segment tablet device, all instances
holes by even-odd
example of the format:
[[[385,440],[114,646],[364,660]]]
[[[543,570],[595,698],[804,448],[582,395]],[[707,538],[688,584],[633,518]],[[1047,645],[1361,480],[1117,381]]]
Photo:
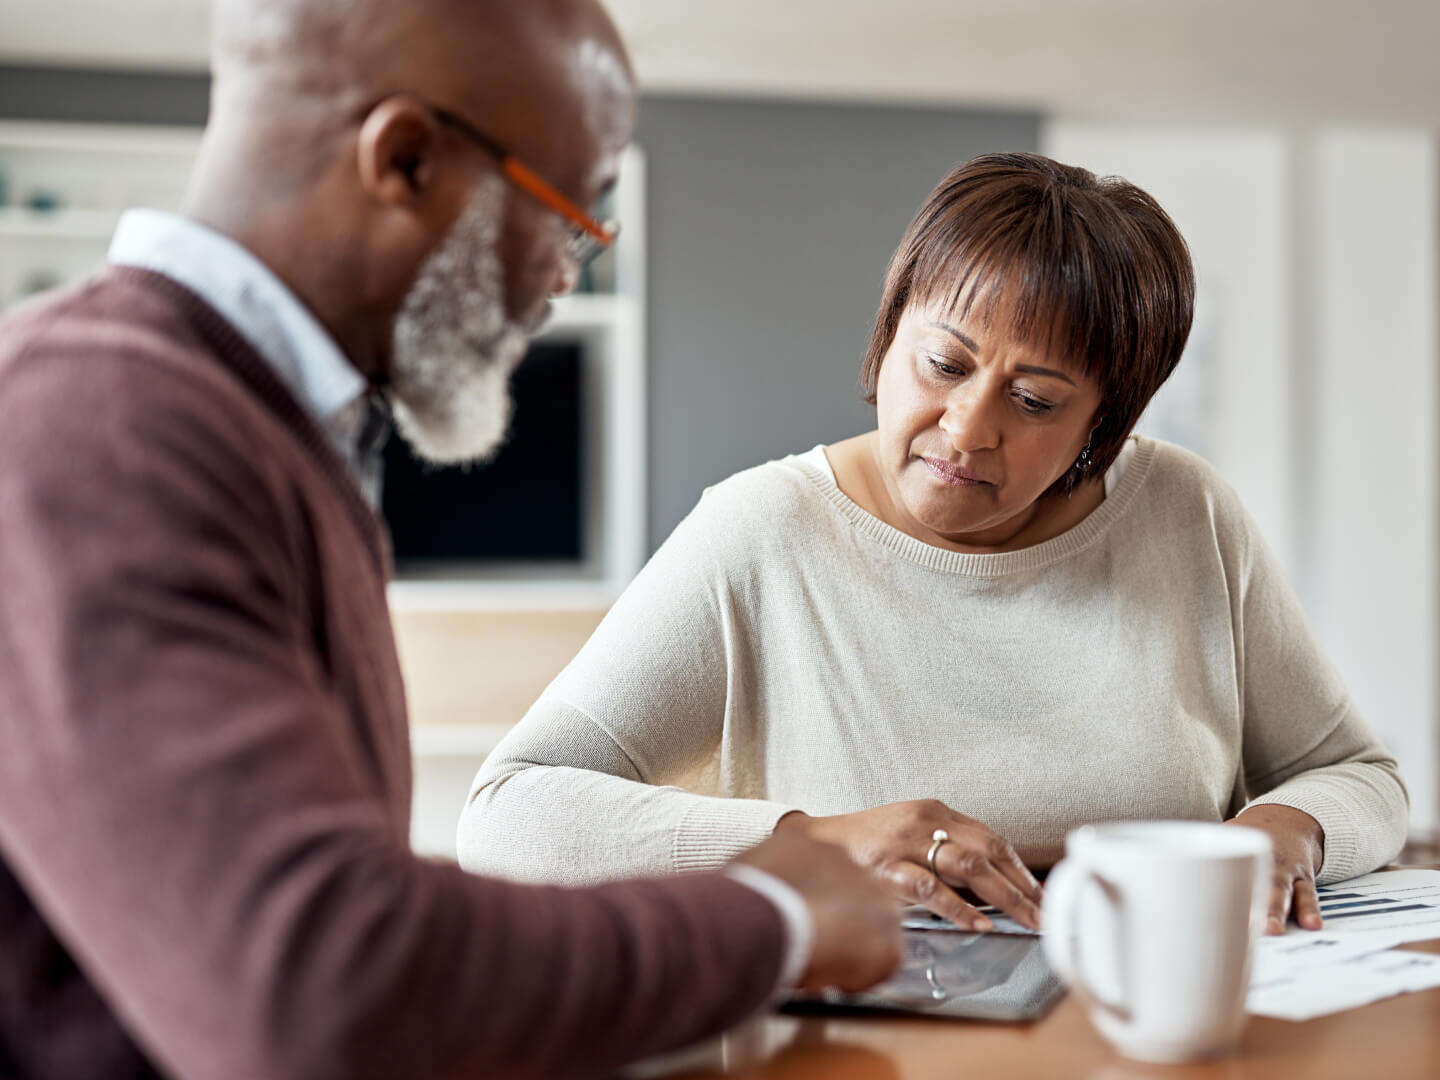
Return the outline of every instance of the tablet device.
[[[906,929],[956,929],[956,925],[943,917],[917,905],[905,908],[902,912],[902,927]],[[992,930],[987,932],[1033,936],[1038,936],[1038,932],[1023,925],[992,905],[975,904],[976,910],[981,914],[989,918],[992,924]]]
[[[1063,993],[1063,987],[1046,962],[1040,937],[1031,935],[968,932],[946,928],[904,929],[905,958],[899,971],[887,981],[865,992],[849,994],[837,991],[793,997],[783,1007],[783,1011],[805,1013],[863,1013],[880,1012],[1005,1021],[1030,1021],[1042,1017]]]

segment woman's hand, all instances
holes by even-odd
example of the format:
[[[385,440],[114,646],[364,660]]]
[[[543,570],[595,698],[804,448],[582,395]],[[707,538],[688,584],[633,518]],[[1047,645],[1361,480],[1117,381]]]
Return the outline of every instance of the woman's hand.
[[[937,800],[921,800],[884,805],[858,813],[816,818],[797,812],[788,814],[776,825],[776,834],[793,828],[844,848],[856,862],[870,870],[902,900],[921,905],[961,927],[974,930],[989,930],[994,925],[956,892],[963,887],[1031,929],[1039,929],[1041,887],[1005,839],[981,823],[956,812]],[[935,859],[938,879],[926,863],[936,829],[944,829],[949,838],[939,846]]]
[[[1324,833],[1318,822],[1307,813],[1283,805],[1262,804],[1243,811],[1228,823],[1257,829],[1271,836],[1274,850],[1274,870],[1267,926],[1267,934],[1282,934],[1290,915],[1304,929],[1319,930],[1322,926],[1315,880],[1323,861]]]

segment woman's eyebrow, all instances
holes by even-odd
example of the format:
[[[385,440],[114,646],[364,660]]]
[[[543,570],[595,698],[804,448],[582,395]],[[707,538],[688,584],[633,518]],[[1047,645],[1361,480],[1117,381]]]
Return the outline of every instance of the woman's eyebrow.
[[[1077,384],[1067,375],[1058,370],[1034,365],[1016,365],[1014,370],[1023,373],[1035,374],[1057,378],[1062,380],[1073,387]]]
[[[944,330],[953,336],[974,353],[979,350],[975,341],[961,331],[946,323],[932,320],[926,323],[927,326]]]
[[[1017,365],[1014,370],[1022,373],[1043,375],[1060,379],[1073,387],[1075,383],[1070,377],[1061,371],[1036,365]],[[974,340],[956,328],[946,323],[932,320],[926,323],[927,326],[944,330],[953,336],[970,350],[974,352],[978,351],[978,347]]]

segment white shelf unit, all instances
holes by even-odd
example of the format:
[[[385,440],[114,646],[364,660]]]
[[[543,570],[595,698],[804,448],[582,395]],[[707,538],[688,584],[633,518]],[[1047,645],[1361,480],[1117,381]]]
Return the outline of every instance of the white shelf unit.
[[[181,205],[185,184],[199,148],[198,129],[134,125],[100,125],[0,122],[0,184],[6,196],[0,210],[0,309],[7,308],[34,293],[83,278],[102,263],[119,214],[128,206],[144,205],[173,211]]]
[[[119,213],[111,211],[67,208],[50,211],[41,211],[18,206],[0,207],[0,238],[11,239],[73,239],[91,241],[101,245],[107,244],[118,221]]]
[[[410,841],[414,852],[429,857],[455,859],[457,825],[475,774],[482,762],[509,730],[508,724],[412,724],[411,743],[415,769]]]
[[[512,728],[507,724],[472,723],[468,724],[425,724],[413,726],[411,730],[411,745],[416,757],[484,758]]]

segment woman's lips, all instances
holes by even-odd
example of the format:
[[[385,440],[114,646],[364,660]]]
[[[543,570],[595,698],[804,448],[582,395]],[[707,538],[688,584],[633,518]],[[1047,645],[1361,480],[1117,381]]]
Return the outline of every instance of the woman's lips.
[[[959,487],[970,487],[987,485],[991,483],[973,472],[958,466],[927,457],[922,459],[936,478],[949,485]]]

